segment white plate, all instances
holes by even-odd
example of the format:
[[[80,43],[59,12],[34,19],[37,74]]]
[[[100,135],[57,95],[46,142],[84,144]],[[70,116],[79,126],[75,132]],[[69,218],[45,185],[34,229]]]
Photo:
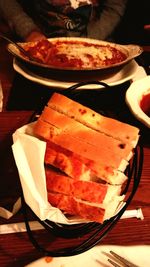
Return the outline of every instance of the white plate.
[[[144,95],[150,94],[150,76],[146,76],[146,77],[140,79],[132,83],[128,89],[126,93],[126,95],[125,99],[128,106],[131,111],[136,118],[148,127],[150,128],[150,117],[147,116],[143,111],[140,106],[140,101]]]
[[[55,88],[56,86],[58,90],[59,89],[66,89],[71,86],[78,82],[85,81],[85,78],[84,80],[72,81],[53,79],[43,77],[31,71],[24,65],[19,62],[15,59],[14,58],[13,65],[13,66],[16,72],[17,72],[24,77],[29,80],[46,86]],[[108,76],[103,76],[97,77],[91,76],[90,78],[86,76],[87,81],[99,80],[104,82],[111,86],[115,86],[125,82],[132,79],[135,76],[138,69],[138,65],[135,60],[132,60],[121,69],[121,70],[114,74],[112,74]],[[98,89],[103,86],[93,84],[92,89]],[[83,89],[91,89],[91,86],[91,85],[86,85],[81,88]]]
[[[85,267],[83,266],[90,267],[109,267],[111,266],[107,260],[107,253],[111,250],[121,255],[138,266],[142,267],[146,267],[150,266],[150,246],[119,246],[115,246],[111,245],[113,246],[97,246],[88,251],[81,254],[75,256],[65,257],[60,257],[54,258],[49,262],[47,262],[48,258],[44,257],[27,265],[26,267]]]

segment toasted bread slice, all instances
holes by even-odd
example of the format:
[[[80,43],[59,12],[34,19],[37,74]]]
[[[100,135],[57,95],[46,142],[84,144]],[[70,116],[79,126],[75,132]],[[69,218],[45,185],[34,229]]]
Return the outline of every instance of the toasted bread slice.
[[[125,170],[128,164],[128,160],[132,157],[132,151],[129,146],[123,144],[119,141],[105,135],[101,134],[103,136],[98,137],[98,141],[97,139],[94,145],[90,140],[90,137],[94,141],[97,137],[94,130],[91,129],[89,130],[94,132],[89,132],[87,127],[87,136],[84,130],[83,138],[79,138],[74,134],[68,131],[63,131],[59,128],[51,124],[44,121],[40,118],[37,122],[34,128],[35,134],[44,138],[47,140],[50,140],[59,145],[78,154],[88,159],[95,161],[101,162],[100,164],[111,167],[116,168],[121,171]]]
[[[134,147],[136,146],[139,138],[139,130],[138,128],[111,118],[106,117],[81,104],[77,102],[72,100],[65,96],[57,93],[54,93],[48,102],[48,106],[55,110],[59,111],[59,112],[67,115],[68,117],[73,118],[77,121],[78,121],[95,130],[106,134],[107,135],[111,136],[116,139],[120,140],[123,142],[128,142]]]
[[[125,196],[117,196],[112,200],[106,204],[89,203],[91,202],[81,200],[72,196],[66,195],[61,193],[49,192],[48,193],[48,200],[52,206],[56,207],[63,211],[63,212],[68,214],[71,215],[80,216],[80,217],[89,221],[93,221],[98,222],[103,224],[104,220],[108,219],[115,215],[115,213],[119,205],[123,200]]]
[[[119,196],[121,192],[121,186],[119,185],[115,185],[104,184],[100,182],[96,182],[88,181],[73,179],[59,171],[60,170],[56,169],[50,167],[46,167],[45,169],[46,177],[47,191],[50,192],[55,192],[60,193],[81,199],[87,201],[97,203],[106,203],[111,201],[115,196]]]
[[[64,132],[69,135],[70,135],[78,140],[78,139],[83,142],[89,144],[96,147],[97,149],[100,148],[100,152],[101,151],[99,155],[101,156],[101,152],[102,153],[109,156],[109,161],[111,166],[111,160],[113,161],[119,160],[120,163],[122,159],[129,161],[132,156],[132,152],[133,148],[128,142],[123,142],[112,137],[108,136],[103,133],[94,130],[73,119],[50,108],[46,107],[45,107],[41,115],[40,119],[48,123],[49,123],[51,128],[54,126],[54,127],[58,128],[60,135]],[[55,132],[52,134],[55,135]]]
[[[82,149],[81,149],[79,154],[76,152],[72,152],[76,150],[72,146],[72,150],[67,148],[67,144],[64,148],[64,145],[59,144],[55,143],[52,141],[48,141],[46,145],[46,149],[44,161],[45,163],[56,167],[71,177],[77,180],[95,181],[99,182],[98,181],[102,180],[111,184],[122,184],[127,180],[127,176],[124,173],[117,170],[106,164],[102,164],[100,158],[96,161],[91,158],[91,155],[88,157],[83,156]]]

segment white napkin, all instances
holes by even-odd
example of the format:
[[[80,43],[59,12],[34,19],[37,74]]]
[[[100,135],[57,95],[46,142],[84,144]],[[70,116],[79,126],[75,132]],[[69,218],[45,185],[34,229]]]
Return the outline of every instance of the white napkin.
[[[140,267],[146,267],[150,266],[150,246],[146,245],[140,246],[125,246],[105,245],[99,246],[101,245],[99,245],[85,252],[75,256],[65,257],[49,258],[51,257],[44,257],[25,266],[28,267],[46,267],[50,265],[52,267],[64,266],[67,267],[84,267],[82,266],[91,267],[112,267],[112,266],[108,261],[108,256],[110,250],[111,250],[117,253],[131,262]]]

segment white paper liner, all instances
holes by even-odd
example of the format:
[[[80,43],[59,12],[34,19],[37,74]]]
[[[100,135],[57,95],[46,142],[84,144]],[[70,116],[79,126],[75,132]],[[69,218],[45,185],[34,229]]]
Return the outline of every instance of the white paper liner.
[[[14,156],[19,173],[21,183],[26,203],[41,220],[49,219],[53,221],[67,224],[69,222],[62,212],[56,208],[51,206],[47,200],[46,182],[45,178],[44,163],[43,165],[44,160],[44,156],[46,143],[42,141],[38,140],[34,137],[27,134],[25,134],[27,128],[33,127],[31,123],[31,125],[26,125],[16,131],[13,135],[14,144],[12,146]]]

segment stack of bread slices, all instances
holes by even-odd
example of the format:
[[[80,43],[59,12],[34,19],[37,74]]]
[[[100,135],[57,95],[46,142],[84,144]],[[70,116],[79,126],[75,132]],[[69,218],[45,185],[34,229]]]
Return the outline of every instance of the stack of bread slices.
[[[47,104],[34,126],[34,135],[46,142],[45,161],[44,159],[48,195],[48,199],[52,206],[59,208],[66,214],[78,216],[88,221],[95,221],[101,223],[114,215],[119,205],[123,201],[122,188],[127,179],[125,172],[129,161],[132,157],[139,138],[139,129],[128,124],[104,116],[81,104],[70,99],[62,94],[54,93]]]

